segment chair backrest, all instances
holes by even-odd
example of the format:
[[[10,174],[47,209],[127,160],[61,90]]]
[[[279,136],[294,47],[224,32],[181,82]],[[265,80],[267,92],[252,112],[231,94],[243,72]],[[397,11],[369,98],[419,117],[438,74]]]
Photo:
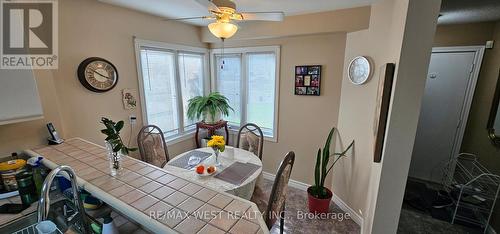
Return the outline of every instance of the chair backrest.
[[[294,162],[295,155],[293,151],[288,152],[278,168],[267,206],[267,208],[263,216],[264,220],[270,229],[279,217],[284,209],[289,179],[290,177]]]
[[[236,147],[252,152],[256,155],[262,160],[264,138],[262,130],[255,124],[251,123],[247,123],[240,128],[238,134]]]
[[[169,160],[168,150],[166,144],[163,133],[160,128],[154,125],[147,125],[142,128],[139,132],[137,138],[137,142],[141,158],[141,160],[150,164],[154,165],[158,167],[163,167]]]

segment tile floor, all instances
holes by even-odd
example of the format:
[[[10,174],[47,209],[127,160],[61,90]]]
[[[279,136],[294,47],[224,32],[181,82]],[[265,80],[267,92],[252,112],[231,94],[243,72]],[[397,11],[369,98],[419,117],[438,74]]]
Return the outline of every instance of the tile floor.
[[[352,220],[345,219],[341,221],[337,220],[300,219],[295,215],[299,212],[307,212],[307,193],[304,191],[289,187],[287,201],[286,200],[287,207],[286,218],[285,222],[284,233],[360,233],[360,227]],[[113,213],[113,216],[120,233],[148,233],[137,224],[130,221],[117,213]],[[263,179],[260,184],[260,189],[256,190],[252,199],[262,210],[265,208],[268,197],[272,187],[272,181]],[[206,204],[204,205],[207,206],[200,209],[215,210],[219,209],[215,205],[220,206],[224,204],[215,203],[214,205]],[[332,203],[330,207],[333,212],[343,213],[342,212],[339,207]],[[271,234],[279,233],[279,223],[276,223],[271,230]],[[240,204],[229,204],[229,206],[236,206]],[[209,234],[209,229],[205,231]]]
[[[455,225],[441,220],[436,219],[431,216],[430,215],[403,205],[403,209],[401,210],[400,219],[397,232],[399,234],[404,234],[408,233],[415,234],[440,233],[443,234],[478,234],[483,233],[480,229],[467,227],[462,225],[456,224]]]

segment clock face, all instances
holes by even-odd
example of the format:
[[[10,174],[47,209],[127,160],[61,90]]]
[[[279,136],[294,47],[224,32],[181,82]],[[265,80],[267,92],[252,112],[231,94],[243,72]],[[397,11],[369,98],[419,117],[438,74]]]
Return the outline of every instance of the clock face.
[[[106,60],[101,58],[93,57],[85,60],[79,65],[78,70],[78,77],[83,86],[92,91],[97,92],[105,92],[111,90],[117,84],[118,78],[118,74],[116,68],[113,64]]]
[[[354,58],[349,65],[348,71],[349,77],[352,83],[359,85],[365,83],[368,79],[370,76],[371,68],[369,60],[365,57],[361,56]]]

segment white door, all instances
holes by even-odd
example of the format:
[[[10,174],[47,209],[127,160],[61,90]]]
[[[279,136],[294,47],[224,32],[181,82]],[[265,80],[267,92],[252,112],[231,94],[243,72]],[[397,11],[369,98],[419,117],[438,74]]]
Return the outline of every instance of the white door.
[[[458,51],[454,52],[433,52],[431,57],[424,95],[422,103],[410,169],[409,176],[429,181],[441,182],[445,163],[449,161],[459,148],[463,134],[464,116],[464,108],[468,98],[467,93],[471,86],[475,82],[471,82],[473,75],[473,65],[476,55],[475,51]]]

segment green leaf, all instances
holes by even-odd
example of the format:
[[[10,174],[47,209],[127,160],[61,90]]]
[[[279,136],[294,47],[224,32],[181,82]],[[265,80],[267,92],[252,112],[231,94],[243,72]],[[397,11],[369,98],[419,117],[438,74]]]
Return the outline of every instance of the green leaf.
[[[122,144],[120,144],[116,145],[113,149],[113,152],[117,152],[121,150],[123,146]]]
[[[124,125],[124,121],[121,121],[117,122],[114,126],[116,132],[117,132],[121,131]]]
[[[132,152],[138,150],[138,148],[127,148],[129,149],[127,150]]]
[[[188,106],[187,115],[189,119],[194,120],[198,120],[208,114],[214,116],[219,113],[224,116],[228,116],[230,111],[234,111],[234,109],[230,107],[228,99],[224,96],[217,92],[213,92],[206,96],[198,96],[191,98],[188,102]]]
[[[324,187],[324,183],[327,175],[327,166],[329,161],[330,155],[330,147],[332,138],[335,131],[335,127],[333,127],[330,131],[324,146],[322,160],[322,169],[320,185],[322,187]]]
[[[321,157],[321,149],[318,149],[316,161],[315,170],[315,186],[318,187],[319,187],[320,179],[320,175]]]

